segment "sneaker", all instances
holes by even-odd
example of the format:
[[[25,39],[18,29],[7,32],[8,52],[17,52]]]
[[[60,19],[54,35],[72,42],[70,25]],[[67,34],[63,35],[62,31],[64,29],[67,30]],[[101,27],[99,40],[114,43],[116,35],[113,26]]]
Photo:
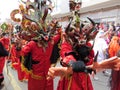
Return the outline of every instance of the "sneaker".
[[[99,78],[94,76],[93,79],[93,80],[97,80],[95,81],[99,80]]]
[[[111,74],[111,73],[105,70],[104,72],[103,70],[103,74],[106,76],[110,76]]]

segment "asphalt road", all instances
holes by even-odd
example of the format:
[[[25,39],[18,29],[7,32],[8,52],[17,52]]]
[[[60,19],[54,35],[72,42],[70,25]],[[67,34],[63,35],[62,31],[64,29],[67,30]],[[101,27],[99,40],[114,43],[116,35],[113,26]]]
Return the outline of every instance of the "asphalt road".
[[[1,89],[0,90],[27,90],[27,82],[20,82],[17,78],[17,74],[16,70],[12,69],[9,65],[7,69],[5,66],[4,71],[5,79],[3,84],[4,84],[3,88]],[[91,78],[93,84],[94,90],[109,90],[108,84],[109,80],[109,76],[105,76],[102,72],[98,72],[100,73],[97,73],[96,77],[100,78],[98,80],[94,80],[91,76]],[[56,89],[58,83],[59,77],[56,77],[54,80],[54,87],[55,89],[53,90],[57,90]],[[109,72],[111,71],[109,70],[108,70]]]

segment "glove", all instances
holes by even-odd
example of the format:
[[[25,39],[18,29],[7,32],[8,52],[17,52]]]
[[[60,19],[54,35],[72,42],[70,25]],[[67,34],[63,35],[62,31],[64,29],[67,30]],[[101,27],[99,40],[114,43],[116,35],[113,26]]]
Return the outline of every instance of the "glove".
[[[84,72],[86,68],[85,65],[86,64],[82,61],[75,61],[71,60],[69,63],[69,64],[72,68],[74,72]]]
[[[92,74],[93,71],[96,75],[96,71],[89,67],[86,67],[85,63],[82,61],[76,61],[76,62],[72,60],[69,62],[69,64],[72,68],[74,73],[75,72],[84,72]]]

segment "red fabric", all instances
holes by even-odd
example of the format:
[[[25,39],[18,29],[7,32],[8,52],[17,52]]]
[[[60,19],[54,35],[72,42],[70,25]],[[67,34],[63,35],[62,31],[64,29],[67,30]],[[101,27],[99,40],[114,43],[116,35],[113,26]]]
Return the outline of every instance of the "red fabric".
[[[18,76],[18,80],[23,81],[21,80],[28,79],[29,75],[27,72],[22,70],[21,64],[18,54],[17,56],[17,52],[15,46],[16,45],[12,45],[11,51],[11,55],[12,67],[16,69],[17,71]]]
[[[0,39],[0,41],[7,50],[9,49],[9,38],[4,38],[4,37]],[[5,63],[5,58],[7,57],[0,57],[0,74],[4,73],[3,72],[4,65]]]
[[[87,57],[91,60],[85,65],[89,65],[93,64],[94,52],[94,50],[91,50],[89,56]],[[92,47],[91,43],[87,43],[87,47],[88,46]]]
[[[39,63],[37,64],[33,64],[32,67],[32,71],[33,75],[32,74],[29,76],[28,83],[28,90],[53,90],[53,80],[50,81],[46,80],[46,75],[47,77],[48,70],[50,67],[50,56],[51,56],[54,44],[57,43],[60,38],[60,35],[55,35],[57,36],[53,37],[53,40],[48,42],[48,47],[46,47],[45,52],[43,48],[44,47],[39,47],[36,42],[32,41],[31,40],[28,44],[23,47],[21,53],[23,55],[27,55],[30,51],[32,55],[32,59],[35,61],[39,61]],[[38,76],[43,78],[40,79],[40,78],[36,78],[32,76],[34,75],[36,75],[38,77]]]
[[[62,80],[60,80],[58,84],[57,90],[68,90],[68,88],[70,86],[70,90],[93,90],[92,83],[90,79],[89,75],[87,75],[86,73],[75,73],[72,75],[72,81],[71,81],[72,83],[70,84],[70,78],[67,77],[62,79]],[[70,84],[70,85],[69,84]]]
[[[3,70],[5,62],[5,57],[0,57],[0,74],[4,73],[3,72]]]
[[[18,59],[17,57],[15,45],[13,44],[11,48],[11,61],[12,63],[17,62],[18,62],[17,58]]]
[[[79,72],[81,73],[73,73],[72,75],[72,79],[71,84],[70,81],[71,79],[68,77],[66,77],[61,80],[60,80],[58,85],[57,90],[68,90],[68,89],[70,85],[70,90],[93,90],[93,88],[89,75],[83,72]],[[73,51],[72,50],[72,48],[70,44],[66,42],[64,42],[63,44],[62,42],[61,49],[61,55],[64,61],[68,61],[66,62],[67,64],[70,60],[74,60],[75,62],[75,58],[74,57],[70,55],[70,56],[65,57],[65,53]],[[91,61],[89,61],[91,62],[87,64],[92,64],[94,55],[94,53],[92,50],[90,55],[91,56],[89,56]]]
[[[0,39],[0,41],[7,50],[9,49],[9,38],[4,38],[4,37]]]
[[[18,76],[18,80],[23,81],[23,80],[27,80],[29,78],[29,74],[25,71],[22,70],[21,64],[18,58],[18,62],[16,62],[12,63],[13,69],[14,67],[17,71]]]
[[[28,82],[28,90],[53,90],[53,80],[48,80],[50,81],[46,80],[46,79],[45,75],[42,80],[31,78],[33,77],[29,77]]]

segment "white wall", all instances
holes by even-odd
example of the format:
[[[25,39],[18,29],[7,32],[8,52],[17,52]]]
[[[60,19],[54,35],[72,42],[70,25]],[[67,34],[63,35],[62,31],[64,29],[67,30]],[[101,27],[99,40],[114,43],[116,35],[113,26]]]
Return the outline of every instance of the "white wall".
[[[101,22],[105,22],[106,20],[106,22],[113,21],[120,22],[120,9],[113,9],[111,10],[106,11],[102,10],[97,12],[91,13],[90,12],[85,14],[81,15],[81,19],[86,19],[84,18],[89,17],[93,19],[100,19]]]
[[[83,2],[82,7],[92,6],[93,5],[104,2],[109,1],[111,0],[82,0]]]

